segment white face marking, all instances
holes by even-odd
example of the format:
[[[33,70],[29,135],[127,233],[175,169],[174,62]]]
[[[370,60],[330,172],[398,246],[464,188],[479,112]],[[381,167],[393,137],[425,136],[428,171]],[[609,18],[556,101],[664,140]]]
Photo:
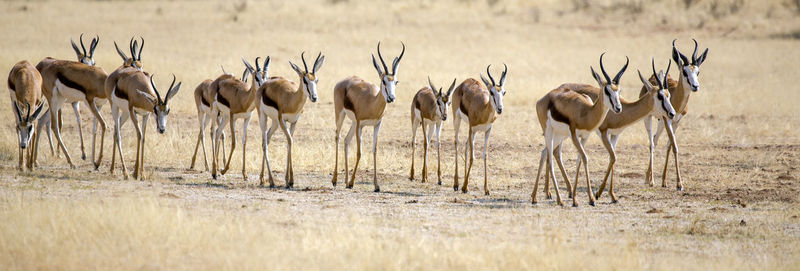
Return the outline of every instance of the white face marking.
[[[495,110],[497,114],[502,114],[504,108],[503,107],[503,97],[505,93],[504,87],[492,86],[489,91],[490,91],[490,98],[491,104]]]
[[[313,81],[308,78],[307,76],[303,76],[303,82],[302,82],[311,102],[316,102],[318,98],[317,93],[317,87],[318,79],[313,80]]]
[[[689,85],[689,86],[692,91],[696,91],[699,90],[699,82],[698,78],[699,74],[699,67],[697,66],[684,66],[683,69],[684,79],[684,83]]]
[[[382,92],[385,98],[387,103],[392,103],[395,99],[395,90],[397,82],[397,80],[395,76],[395,80],[389,80],[388,76],[383,76],[382,79]]]
[[[654,107],[655,115],[661,117],[666,117],[671,118],[675,115],[675,111],[673,107],[669,98],[665,94],[664,90],[662,89],[657,91],[657,92],[654,96]]]
[[[24,149],[28,146],[33,134],[33,126],[30,122],[27,122],[23,123],[18,123],[17,128],[19,144],[19,147]]]
[[[158,132],[162,134],[166,132],[167,118],[166,118],[169,113],[169,108],[165,106],[166,110],[162,110],[157,106],[154,111],[155,111],[156,118],[156,123]]]
[[[608,98],[604,100],[605,106],[611,110],[616,113],[620,113],[622,110],[621,103],[619,99],[619,94],[620,88],[616,91],[613,90],[610,86],[611,85],[606,85],[604,88],[604,96]]]

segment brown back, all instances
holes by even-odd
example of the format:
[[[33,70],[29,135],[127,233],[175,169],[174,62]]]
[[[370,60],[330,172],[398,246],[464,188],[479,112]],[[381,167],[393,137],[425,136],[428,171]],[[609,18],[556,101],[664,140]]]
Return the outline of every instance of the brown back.
[[[386,99],[380,92],[377,86],[362,79],[356,76],[351,76],[337,83],[334,89],[334,97],[335,113],[338,115],[341,110],[345,109],[353,111],[357,120],[370,120],[379,119],[383,116],[386,104]]]
[[[23,60],[15,64],[10,71],[7,84],[9,89],[14,91],[16,101],[20,102],[20,106],[24,107],[28,103],[32,108],[38,105],[43,101],[42,94],[42,78],[39,72],[32,64],[25,60]]]

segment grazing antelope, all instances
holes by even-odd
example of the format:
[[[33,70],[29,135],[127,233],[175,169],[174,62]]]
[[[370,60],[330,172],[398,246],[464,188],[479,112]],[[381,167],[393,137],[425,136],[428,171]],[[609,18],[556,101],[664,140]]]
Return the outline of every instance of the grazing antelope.
[[[616,203],[618,200],[614,193],[614,167],[616,160],[616,145],[620,136],[624,130],[632,124],[650,115],[671,119],[675,116],[675,112],[669,100],[671,94],[667,91],[666,78],[665,74],[669,74],[670,64],[665,72],[656,73],[654,59],[652,63],[653,74],[658,79],[649,81],[642,76],[639,71],[639,77],[645,88],[648,90],[647,95],[642,96],[636,101],[630,102],[620,97],[620,101],[622,106],[622,112],[618,114],[607,114],[605,119],[597,130],[609,155],[609,163],[602,183],[596,193],[595,197],[599,198],[602,194],[607,182],[609,183],[609,194],[612,199],[612,203]],[[600,92],[594,92],[595,89],[578,89],[579,93],[589,96],[593,101],[600,97]],[[580,170],[581,160],[578,159],[575,180],[578,180]],[[563,170],[563,165],[560,157],[556,157],[559,168]],[[581,138],[581,144],[585,144],[588,137]],[[541,159],[539,169],[541,170],[544,159]],[[574,196],[573,191],[569,193]],[[537,172],[537,180],[539,175]],[[548,181],[546,177],[545,182]]]
[[[483,84],[472,78],[466,79],[456,88],[453,94],[453,105],[452,109],[454,117],[453,121],[455,133],[454,140],[455,150],[458,154],[458,144],[459,128],[462,120],[468,123],[468,136],[464,150],[465,168],[464,182],[461,189],[462,193],[468,193],[469,176],[474,157],[474,139],[477,132],[484,132],[484,149],[483,153],[484,167],[484,187],[485,195],[489,195],[487,170],[488,142],[493,123],[503,111],[503,98],[506,93],[505,86],[507,67],[504,63],[504,70],[501,75],[499,82],[496,82],[490,73],[490,64],[486,70],[490,80],[480,75]],[[453,190],[458,191],[458,155],[455,155],[455,168]]]
[[[691,61],[677,49],[673,39],[672,58],[678,66],[680,72],[678,81],[673,80],[667,74],[671,103],[675,107],[677,114],[673,119],[659,118],[656,116],[658,122],[655,137],[653,137],[652,130],[652,116],[648,116],[644,120],[645,127],[647,131],[650,145],[650,159],[645,176],[645,182],[653,187],[653,155],[655,146],[665,126],[668,134],[670,143],[667,146],[665,161],[662,177],[662,187],[666,187],[666,176],[670,152],[671,151],[675,153],[675,165],[677,177],[676,184],[677,190],[682,191],[683,189],[678,159],[678,150],[674,132],[678,127],[680,120],[687,114],[688,110],[687,106],[690,94],[698,91],[700,86],[698,78],[700,71],[700,67],[707,57],[708,47],[698,58],[698,46],[697,41],[693,39],[695,47],[692,56]],[[641,96],[646,94],[646,90],[644,87],[639,94]]]
[[[144,161],[144,147],[146,138],[147,122],[151,113],[155,113],[155,119],[158,133],[162,134],[166,132],[167,117],[170,110],[168,103],[179,91],[181,82],[175,85],[176,79],[174,75],[172,82],[165,96],[161,96],[153,80],[153,75],[149,75],[134,68],[130,67],[118,69],[110,74],[105,88],[110,89],[112,114],[115,123],[114,140],[114,148],[112,148],[112,156],[111,171],[113,175],[116,152],[120,153],[120,161],[123,171],[123,176],[127,179],[128,175],[121,147],[121,128],[130,117],[136,131],[137,141],[136,161],[134,166],[133,179],[144,179],[143,165]],[[138,116],[142,116],[142,122],[139,121]]]
[[[427,181],[427,157],[429,142],[435,130],[436,133],[437,163],[437,172],[438,184],[442,185],[441,177],[440,140],[441,126],[442,122],[447,120],[447,111],[450,104],[450,96],[455,87],[456,79],[452,82],[447,93],[443,93],[439,87],[438,92],[428,76],[428,85],[419,90],[415,95],[412,101],[411,110],[412,139],[411,144],[412,150],[410,180],[414,179],[414,163],[415,153],[416,131],[421,124],[424,142],[422,178],[422,183]]]
[[[105,132],[105,124],[99,112],[99,108],[108,98],[104,89],[104,83],[108,75],[102,68],[84,64],[86,63],[63,60],[58,60],[48,57],[38,63],[36,67],[42,75],[42,81],[43,93],[47,99],[49,106],[51,126],[61,150],[63,151],[70,166],[75,167],[61,137],[60,130],[60,109],[65,102],[73,104],[73,109],[77,111],[75,104],[81,101],[85,101],[96,119],[101,125],[101,129]],[[80,118],[77,113],[78,127],[80,132]],[[98,167],[100,163],[93,160],[93,164]],[[84,153],[81,158],[86,158]],[[101,143],[101,154],[103,148]],[[93,42],[95,47],[97,42]]]
[[[254,75],[256,78],[251,85],[240,79],[236,79],[234,75],[223,74],[211,83],[209,86],[210,91],[217,94],[212,105],[212,116],[219,114],[221,119],[214,135],[212,139],[213,143],[212,162],[212,178],[216,180],[218,167],[217,158],[220,143],[219,139],[225,126],[230,122],[231,138],[231,146],[225,167],[219,172],[223,175],[229,170],[232,157],[236,142],[235,123],[236,119],[243,119],[242,136],[242,169],[243,179],[247,181],[246,168],[246,153],[247,131],[252,114],[252,111],[256,108],[257,90],[263,79],[258,75]],[[242,59],[245,65],[252,73],[256,74],[257,72],[243,57]]]
[[[376,157],[378,133],[380,129],[386,105],[395,101],[395,90],[398,82],[397,73],[400,61],[404,55],[405,45],[401,41],[402,49],[400,55],[393,60],[391,72],[387,66],[381,55],[379,41],[378,46],[378,53],[383,69],[378,63],[372,54],[372,61],[380,79],[380,87],[374,85],[357,76],[351,76],[336,84],[334,90],[334,100],[336,125],[335,136],[335,153],[336,157],[332,181],[333,186],[337,185],[338,171],[338,158],[339,134],[345,117],[349,118],[353,123],[345,139],[344,145],[345,157],[345,182],[347,182],[348,174],[348,161],[349,145],[352,138],[356,134],[357,151],[356,160],[350,180],[346,185],[347,189],[353,187],[356,174],[361,156],[361,143],[362,127],[367,126],[374,126],[373,133],[373,175],[374,191],[379,193],[380,189],[377,180],[377,166]]]
[[[210,121],[212,117],[212,104],[216,98],[216,93],[212,93],[209,87],[214,80],[206,79],[199,84],[195,89],[194,94],[195,101],[198,112],[198,120],[200,125],[200,129],[194,153],[191,161],[190,170],[194,169],[198,151],[202,143],[203,155],[205,170],[209,170],[207,159],[205,138],[204,134],[206,123]],[[217,115],[214,122],[211,122],[211,124],[209,133],[213,139],[213,134],[215,130],[215,126],[219,121],[219,116]],[[249,75],[249,69],[245,68],[241,79],[246,82]],[[225,153],[224,144],[222,146],[222,155],[225,159]],[[225,138],[224,130],[220,138],[224,142]],[[227,74],[223,66],[223,74]],[[222,161],[225,163],[226,159]]]
[[[307,98],[314,104],[317,100],[317,86],[318,80],[317,73],[323,64],[325,59],[320,53],[315,60],[310,72],[303,53],[300,54],[305,68],[301,69],[290,60],[289,64],[299,77],[299,84],[282,77],[271,77],[262,84],[258,90],[261,96],[259,100],[258,110],[262,139],[263,158],[261,164],[260,185],[264,185],[264,164],[266,163],[270,187],[274,187],[274,181],[272,176],[268,154],[268,145],[272,135],[278,126],[287,138],[287,167],[285,175],[286,188],[290,188],[294,185],[292,155],[293,137],[296,124],[302,113]],[[267,57],[262,71],[265,79],[269,61],[269,57]],[[270,119],[272,123],[267,131],[267,124]],[[287,122],[291,125],[287,130]]]
[[[40,74],[26,59],[15,64],[12,68],[8,76],[7,82],[16,121],[16,128],[18,136],[19,146],[18,150],[19,154],[19,162],[18,169],[22,172],[24,156],[23,150],[28,153],[28,159],[26,165],[30,171],[33,169],[35,155],[38,144],[34,144],[38,139],[38,134],[34,133],[34,124],[38,119],[44,107],[44,101],[41,88],[42,78]],[[32,140],[34,140],[32,147],[27,149]]]
[[[565,138],[570,137],[577,150],[584,165],[590,205],[594,206],[595,201],[588,175],[587,156],[579,138],[586,138],[601,125],[610,109],[617,114],[623,111],[619,97],[619,81],[627,68],[629,62],[626,56],[626,63],[612,80],[604,69],[603,60],[604,52],[600,57],[600,67],[605,80],[590,67],[593,76],[600,88],[585,84],[566,83],[553,90],[537,101],[536,108],[539,121],[544,133],[547,159],[546,174],[552,179],[559,205],[563,205],[554,173],[553,162],[554,150],[560,158],[561,144]],[[602,97],[593,100],[581,93],[602,93]],[[532,203],[537,203],[536,196],[538,185],[538,177],[535,182],[532,197]],[[577,206],[577,196],[573,195],[573,206]],[[578,181],[576,177],[575,184],[571,190],[575,193]],[[566,173],[561,169],[562,174],[567,182]],[[545,190],[550,190],[546,185]]]

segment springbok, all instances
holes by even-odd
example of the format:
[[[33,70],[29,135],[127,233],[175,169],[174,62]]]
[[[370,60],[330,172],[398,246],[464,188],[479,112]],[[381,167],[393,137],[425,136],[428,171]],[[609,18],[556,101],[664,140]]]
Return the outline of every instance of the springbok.
[[[469,177],[474,158],[474,139],[477,132],[484,132],[484,149],[483,153],[484,167],[484,194],[489,196],[487,168],[488,145],[489,137],[493,123],[503,111],[503,98],[506,93],[505,86],[507,67],[504,63],[504,70],[501,75],[499,82],[496,82],[490,73],[490,64],[486,70],[489,80],[480,75],[483,84],[472,78],[466,79],[453,92],[453,106],[454,142],[455,152],[458,153],[458,138],[460,125],[463,119],[468,124],[468,137],[464,148],[465,169],[464,182],[461,188],[462,193],[467,193]],[[458,155],[455,155],[455,168],[453,189],[457,192],[459,183],[458,176]]]
[[[609,183],[609,193],[612,199],[612,203],[619,202],[614,193],[614,167],[616,160],[616,145],[620,136],[624,130],[632,124],[650,115],[671,119],[675,116],[675,112],[669,100],[670,94],[667,90],[665,74],[669,74],[670,64],[665,72],[656,73],[655,65],[653,59],[652,64],[653,74],[657,79],[648,81],[639,73],[639,77],[645,88],[648,90],[647,95],[642,96],[636,101],[630,102],[620,97],[620,101],[622,106],[622,112],[618,114],[607,114],[605,119],[597,130],[609,155],[609,163],[602,183],[596,193],[595,197],[599,198],[602,194],[607,182]],[[593,92],[597,89],[578,89],[579,93],[589,96],[593,101],[600,97],[600,92]],[[577,180],[579,175],[581,162],[579,158],[576,170],[575,180]],[[563,170],[563,165],[559,155],[555,159],[560,169]],[[545,159],[541,159],[539,166],[540,171]],[[581,138],[581,143],[585,145],[587,138]],[[574,191],[570,191],[570,195],[574,196]],[[540,174],[537,173],[537,180]],[[547,177],[544,182],[548,182]],[[569,179],[564,176],[566,181]]]
[[[427,182],[427,157],[429,142],[434,131],[436,132],[437,164],[438,162],[437,171],[438,185],[442,185],[441,177],[440,138],[442,122],[447,120],[447,111],[450,104],[450,96],[455,87],[456,79],[454,79],[447,93],[443,93],[441,88],[437,90],[428,76],[428,85],[419,90],[415,95],[412,101],[411,108],[411,115],[412,135],[411,148],[412,148],[410,180],[414,180],[414,169],[416,130],[421,124],[424,141],[422,178],[422,182]]]
[[[118,46],[116,42],[114,42],[115,48],[117,52],[122,59],[123,63],[122,67],[131,67],[143,72],[143,66],[141,60],[141,55],[144,45],[144,39],[140,37],[142,42],[141,43],[141,48],[138,47],[138,40],[131,39],[129,43],[129,49],[132,57],[128,57]]]
[[[383,69],[372,54],[373,65],[378,73],[381,82],[379,87],[356,76],[351,76],[337,83],[334,88],[334,101],[336,126],[335,133],[335,163],[332,181],[333,186],[337,185],[338,171],[338,158],[339,135],[345,116],[353,122],[344,142],[345,159],[345,179],[347,183],[348,173],[348,161],[349,145],[352,138],[356,134],[357,151],[356,160],[350,180],[346,187],[352,189],[361,155],[361,143],[362,127],[367,126],[374,126],[373,135],[373,175],[374,191],[379,193],[380,189],[377,180],[377,166],[376,157],[378,133],[380,129],[386,105],[395,101],[395,90],[398,82],[397,73],[400,62],[404,54],[405,46],[401,41],[402,50],[399,56],[394,58],[390,72],[380,52],[380,41],[378,47],[378,53]]]
[[[44,99],[42,96],[42,78],[38,70],[31,64],[28,61],[24,60],[15,64],[12,68],[8,76],[7,83],[10,93],[11,100],[16,122],[16,127],[19,145],[18,151],[19,155],[19,161],[18,170],[23,171],[24,150],[28,155],[26,166],[31,170],[33,169],[38,138],[39,134],[34,133],[34,124],[38,119],[44,107]],[[27,147],[33,143],[30,149]]]
[[[76,113],[79,132],[81,125],[76,105],[81,101],[86,101],[96,120],[100,121],[101,127],[105,132],[105,125],[99,112],[99,107],[108,99],[104,90],[104,83],[108,75],[101,67],[87,65],[86,61],[78,62],[63,60],[58,60],[47,57],[36,65],[36,69],[41,73],[43,92],[48,101],[51,121],[51,128],[55,135],[61,150],[63,151],[70,166],[75,167],[61,137],[60,130],[60,109],[65,102],[71,103]],[[97,169],[100,163],[93,160],[92,162]],[[82,144],[82,158],[86,159]],[[90,52],[94,52],[94,47],[90,47]],[[98,42],[93,42],[95,48]]]
[[[225,126],[230,123],[231,137],[231,146],[225,167],[219,172],[223,175],[229,170],[232,157],[235,147],[236,142],[235,123],[236,119],[243,119],[242,136],[242,169],[243,179],[247,181],[246,168],[246,153],[247,131],[252,114],[252,111],[256,108],[257,90],[259,86],[263,83],[259,75],[254,75],[257,79],[250,84],[240,79],[236,79],[234,75],[223,74],[209,85],[210,91],[217,94],[212,105],[212,116],[219,114],[221,119],[214,135],[212,139],[213,143],[212,162],[212,178],[216,180],[218,168],[217,158],[220,143],[219,139]],[[245,65],[254,74],[258,73],[243,57],[242,59]]]
[[[205,170],[209,170],[206,151],[206,144],[204,132],[205,131],[206,123],[212,119],[212,104],[216,97],[216,93],[211,91],[209,87],[214,80],[206,79],[199,84],[195,89],[194,94],[195,102],[198,112],[198,119],[200,127],[196,145],[191,161],[190,170],[194,170],[196,159],[198,154],[198,150],[202,143],[202,148]],[[211,124],[209,133],[213,139],[213,135],[216,125],[219,121],[219,117],[218,114]],[[245,68],[241,79],[246,82],[249,75],[249,69]],[[225,149],[223,143],[222,148],[222,152],[223,160],[225,157]],[[221,139],[224,143],[225,138],[225,134],[223,130],[221,137]],[[227,74],[223,66],[223,74]],[[222,161],[225,163],[226,159]]]
[[[123,175],[127,179],[128,175],[121,147],[121,128],[130,117],[136,131],[137,141],[136,161],[134,166],[133,179],[144,179],[144,147],[146,138],[147,122],[151,113],[155,113],[155,119],[158,133],[162,134],[166,132],[167,117],[170,110],[168,103],[179,91],[181,82],[175,85],[176,79],[174,75],[172,82],[165,96],[162,98],[153,81],[153,75],[148,75],[132,67],[116,69],[109,77],[105,88],[110,89],[112,114],[115,123],[114,140],[114,147],[112,153],[111,171],[113,175],[117,150],[120,155],[120,161],[123,171]],[[138,116],[142,116],[142,122],[139,121]]]
[[[260,185],[264,186],[264,164],[266,163],[270,187],[275,187],[268,155],[268,144],[276,128],[280,127],[287,139],[287,166],[285,174],[286,188],[290,188],[294,185],[292,155],[293,139],[296,124],[302,113],[307,98],[314,104],[317,100],[317,86],[318,80],[317,73],[323,64],[325,59],[320,53],[315,60],[310,72],[302,52],[301,57],[304,66],[303,70],[290,61],[289,64],[299,77],[299,84],[282,77],[270,77],[258,90],[261,96],[258,108],[259,119],[262,136],[263,159],[261,164]],[[263,71],[265,75],[269,64],[269,56],[265,61]],[[272,123],[267,131],[267,125],[270,119]],[[288,130],[286,123],[290,124]]]
[[[653,177],[653,156],[655,149],[655,145],[666,125],[670,142],[667,146],[665,161],[662,177],[662,187],[667,187],[666,180],[670,151],[675,152],[675,165],[677,177],[676,183],[676,187],[679,191],[683,190],[678,159],[678,152],[677,143],[675,143],[674,131],[677,130],[680,120],[687,114],[688,110],[687,106],[690,94],[698,91],[700,86],[698,78],[700,72],[700,68],[707,56],[708,48],[698,57],[698,46],[697,41],[693,39],[695,45],[691,61],[677,49],[673,39],[672,58],[678,66],[680,74],[678,81],[673,80],[667,73],[669,91],[671,95],[670,99],[673,106],[675,106],[677,114],[673,119],[660,118],[656,116],[658,124],[655,136],[653,138],[652,127],[652,116],[648,116],[644,120],[645,127],[647,131],[650,145],[650,159],[645,176],[645,182],[651,186],[654,186]],[[646,90],[643,86],[639,96],[646,95]]]
[[[566,83],[549,92],[536,103],[537,115],[545,137],[547,164],[546,174],[552,179],[559,205],[563,205],[554,172],[553,163],[554,149],[556,156],[560,156],[561,146],[564,139],[570,137],[577,150],[584,165],[590,205],[594,206],[595,200],[589,179],[586,153],[579,138],[586,138],[601,125],[610,109],[617,114],[623,111],[619,97],[619,81],[627,68],[629,62],[626,56],[626,63],[612,80],[604,69],[603,60],[604,52],[600,57],[600,67],[605,80],[590,67],[593,76],[600,88],[585,84]],[[588,92],[602,93],[602,97],[592,100],[582,93]],[[537,203],[536,196],[538,185],[538,177],[535,182],[532,197],[532,203]],[[577,206],[577,196],[573,195],[573,206]],[[575,192],[578,181],[576,177],[574,188],[570,189]],[[562,174],[567,182],[566,175],[562,168]],[[544,191],[548,192],[550,188],[546,186]],[[569,183],[567,189],[570,190]]]

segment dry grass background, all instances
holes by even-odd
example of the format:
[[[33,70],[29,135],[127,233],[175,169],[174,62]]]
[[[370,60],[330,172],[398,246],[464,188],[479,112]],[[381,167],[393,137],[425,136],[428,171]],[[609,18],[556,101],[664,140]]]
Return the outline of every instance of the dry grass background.
[[[145,37],[144,65],[164,85],[172,72],[185,84],[174,103],[166,136],[149,131],[145,182],[124,181],[108,174],[108,155],[99,173],[80,158],[73,116],[66,110],[64,137],[80,168],[69,170],[43,146],[42,168],[33,174],[16,172],[16,143],[12,117],[0,121],[7,132],[0,134],[0,220],[0,264],[8,269],[84,269],[88,265],[102,269],[340,269],[674,269],[790,269],[797,265],[800,230],[797,165],[800,161],[797,112],[800,90],[793,82],[798,69],[800,19],[797,1],[688,0],[684,1],[470,1],[337,1],[188,1],[75,2],[71,1],[0,2],[0,26],[5,34],[0,43],[0,67],[9,67],[23,58],[35,63],[44,57],[75,58],[67,40],[84,32],[101,38],[94,60],[109,73],[121,63],[111,41],[125,42],[133,35]],[[619,146],[617,193],[622,203],[586,207],[585,190],[579,190],[581,208],[556,208],[548,199],[533,207],[529,203],[534,171],[543,140],[532,106],[545,92],[564,82],[591,82],[588,65],[596,65],[599,54],[606,51],[608,69],[618,69],[629,55],[632,64],[622,80],[623,96],[634,100],[640,87],[635,69],[648,70],[651,56],[664,66],[674,37],[684,53],[691,53],[691,37],[711,49],[701,75],[701,90],[691,96],[690,113],[678,131],[686,192],[643,186],[646,159],[645,134],[639,123],[628,129]],[[296,132],[295,168],[299,191],[272,190],[255,187],[260,155],[257,119],[250,124],[248,154],[249,183],[241,180],[241,146],[237,147],[231,173],[212,183],[207,173],[187,170],[198,129],[191,91],[201,80],[218,76],[222,64],[229,71],[241,72],[240,57],[272,56],[271,74],[297,79],[285,61],[299,61],[300,51],[325,53],[327,60],[319,73],[319,102],[307,105]],[[506,110],[495,125],[490,143],[490,197],[480,191],[482,163],[475,163],[470,194],[455,193],[446,185],[408,183],[409,151],[408,103],[429,75],[440,85],[453,78],[477,77],[488,64],[499,66],[509,64]],[[378,164],[383,193],[371,193],[371,156],[367,147],[355,190],[330,189],[333,154],[332,87],[340,79],[355,74],[377,82],[369,57],[380,39],[387,55],[398,54],[400,39],[409,47],[400,66],[398,100],[388,108],[380,138]],[[443,130],[443,182],[452,184],[452,127],[449,121]],[[606,164],[605,152],[594,138],[588,148],[595,186]],[[279,133],[270,149],[278,183],[282,185],[285,147]],[[126,157],[133,157],[135,135],[129,123],[124,132]],[[575,152],[567,151],[568,165],[574,165]],[[88,110],[83,109],[84,123],[90,123]],[[11,116],[7,101],[0,108]],[[664,165],[661,151],[656,167]]]

